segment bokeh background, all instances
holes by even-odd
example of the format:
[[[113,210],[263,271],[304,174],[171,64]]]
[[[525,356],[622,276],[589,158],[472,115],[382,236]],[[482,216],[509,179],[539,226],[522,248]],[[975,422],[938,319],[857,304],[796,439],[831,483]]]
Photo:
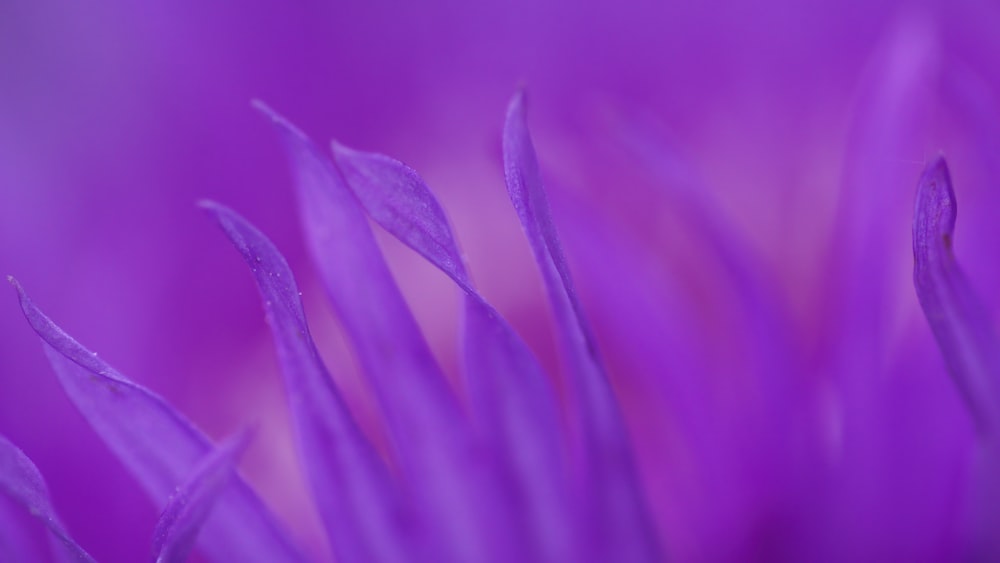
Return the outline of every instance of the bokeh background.
[[[930,417],[957,431],[940,434],[942,457],[945,477],[961,469],[969,428],[908,287],[908,228],[913,190],[923,162],[944,150],[952,164],[962,207],[957,248],[991,309],[996,312],[997,168],[996,92],[1000,91],[1000,8],[985,2],[756,2],[366,1],[126,2],[80,3],[48,0],[0,1],[0,273],[15,275],[53,320],[137,382],[159,392],[216,439],[257,423],[261,433],[244,461],[244,471],[304,544],[319,557],[326,553],[307,495],[298,480],[276,365],[251,278],[224,238],[194,205],[202,197],[221,201],[246,215],[274,240],[298,274],[315,333],[358,415],[377,437],[378,418],[326,306],[301,241],[287,165],[269,127],[248,105],[261,98],[323,143],[332,138],[354,147],[391,154],[418,169],[444,201],[482,291],[512,320],[553,373],[559,373],[540,285],[504,190],[499,145],[507,99],[522,85],[529,93],[531,124],[570,247],[634,436],[657,522],[675,554],[685,558],[735,558],[748,542],[781,543],[747,522],[758,510],[753,472],[722,479],[747,499],[714,503],[675,484],[710,480],[684,461],[683,428],[650,390],[670,370],[646,357],[691,367],[711,382],[716,406],[739,402],[740,371],[758,349],[751,324],[731,319],[740,302],[690,206],[670,207],[672,184],[697,193],[765,282],[789,338],[786,359],[809,400],[789,409],[822,427],[830,344],[845,325],[831,325],[830,285],[845,276],[836,245],[846,237],[863,248],[867,233],[844,235],[844,194],[881,185],[894,194],[872,222],[900,227],[885,237],[892,306],[887,339],[904,343],[941,383],[928,383],[917,395],[938,400]],[[64,397],[11,293],[0,301],[0,430],[38,463],[70,532],[100,561],[133,561],[146,557],[157,511]],[[395,244],[385,249],[440,360],[455,374],[458,299],[448,282]],[[640,329],[676,309],[693,322],[662,338],[621,338],[614,312]],[[615,259],[635,265],[652,301],[619,305],[607,292],[620,290]],[[943,550],[951,536],[926,539]],[[794,441],[793,451],[823,450]]]

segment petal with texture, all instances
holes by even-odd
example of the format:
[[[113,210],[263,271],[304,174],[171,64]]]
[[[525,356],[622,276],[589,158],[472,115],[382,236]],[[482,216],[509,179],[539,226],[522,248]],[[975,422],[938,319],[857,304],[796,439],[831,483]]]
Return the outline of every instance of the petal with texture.
[[[377,245],[364,212],[334,162],[294,126],[258,102],[257,107],[270,118],[285,145],[292,166],[306,239],[332,304],[358,354],[359,362],[370,379],[384,413],[403,476],[424,522],[428,523],[435,547],[445,559],[497,561],[518,560],[523,553],[520,541],[509,536],[516,528],[496,523],[512,521],[489,458],[491,452],[476,443],[457,402],[400,292]]]
[[[19,295],[21,307],[29,323],[42,340],[45,352],[64,390],[93,428],[137,480],[155,504],[163,502],[213,448],[208,438],[159,396],[129,380],[54,324],[29,298],[20,285],[10,278]],[[238,477],[235,483],[222,494],[199,539],[198,547],[214,561],[300,561],[304,558],[278,526],[274,517],[248,485]]]
[[[421,177],[405,164],[383,155],[356,151],[335,143],[333,150],[336,161],[352,191],[375,222],[449,276],[465,293],[464,365],[472,402],[473,415],[480,420],[490,441],[500,448],[516,482],[514,501],[541,548],[538,552],[544,560],[566,560],[570,518],[566,510],[562,432],[558,420],[558,407],[551,384],[534,355],[505,319],[477,291],[469,278],[456,242],[441,205]]]
[[[229,209],[206,201],[201,205],[210,212],[251,269],[265,305],[265,311],[274,337],[291,411],[294,418],[300,454],[319,510],[338,559],[346,562],[367,561],[395,561],[405,558],[407,546],[401,519],[403,515],[388,470],[357,427],[319,355],[308,329],[297,286],[287,262],[270,241],[244,219]]]
[[[952,243],[957,209],[948,169],[944,159],[939,157],[928,165],[919,181],[913,227],[914,282],[921,305],[943,355],[948,369],[979,426],[995,439],[1000,431],[1000,347],[990,319],[952,253]]]
[[[68,534],[60,522],[52,506],[44,480],[35,466],[25,454],[4,437],[0,435],[0,494],[10,503],[0,502],[0,523],[4,524],[0,529],[0,554],[4,561],[21,561],[44,560],[45,556],[37,552],[38,546],[32,546],[27,540],[31,533],[29,519],[33,519],[45,527],[51,535],[53,549],[59,561],[90,562],[94,561]]]
[[[595,342],[574,289],[542,184],[538,162],[527,128],[523,93],[518,93],[510,103],[503,133],[504,166],[508,191],[541,271],[552,304],[578,407],[578,423],[583,441],[587,490],[592,491],[588,500],[592,531],[589,538],[594,548],[587,556],[597,560],[655,561],[659,559],[659,544],[651,525],[636,474],[629,443],[613,393],[595,346]]]
[[[173,495],[161,515],[154,531],[152,544],[155,562],[184,563],[193,548],[199,532],[217,500],[235,473],[238,460],[249,444],[250,434],[245,432],[227,440],[209,454],[195,470],[193,474]]]

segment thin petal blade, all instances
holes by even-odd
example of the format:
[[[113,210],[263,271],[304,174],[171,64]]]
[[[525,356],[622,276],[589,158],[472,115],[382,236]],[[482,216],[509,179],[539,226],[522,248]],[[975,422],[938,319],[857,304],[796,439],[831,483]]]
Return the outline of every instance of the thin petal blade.
[[[572,282],[542,185],[539,167],[527,127],[523,93],[518,93],[510,103],[503,133],[504,168],[508,191],[543,276],[553,308],[578,407],[578,423],[583,441],[586,487],[594,494],[588,501],[589,526],[594,549],[585,556],[597,560],[655,561],[659,559],[659,544],[651,525],[637,478],[628,440],[616,402]]]
[[[508,323],[472,285],[451,229],[441,206],[423,179],[405,164],[383,155],[352,150],[335,143],[333,150],[338,165],[353,192],[372,219],[392,235],[421,255],[447,275],[465,292],[464,359],[473,412],[483,426],[489,441],[502,451],[515,480],[512,501],[541,546],[542,560],[566,560],[570,518],[567,512],[562,434],[557,417],[558,407],[554,392],[536,357]]]
[[[488,452],[476,444],[457,402],[400,292],[375,241],[363,211],[334,162],[296,128],[259,102],[256,107],[270,118],[286,148],[292,166],[306,238],[332,304],[346,330],[383,409],[403,475],[423,520],[431,527],[430,537],[443,559],[499,561],[520,559],[520,543],[507,537],[514,528],[494,525],[496,521],[505,521],[503,493],[497,489]]]
[[[918,184],[912,233],[914,262],[913,280],[920,303],[943,357],[947,370],[960,392],[979,430],[981,446],[974,461],[969,503],[966,507],[965,557],[970,560],[992,560],[1000,553],[1000,541],[996,533],[998,522],[996,507],[1000,499],[1000,367],[1000,346],[990,318],[954,256],[952,248],[957,209],[957,204],[946,162],[941,156],[927,165]]]
[[[52,506],[44,480],[38,470],[26,455],[4,437],[0,435],[0,493],[18,509],[23,510],[23,514],[0,514],[0,522],[14,524],[20,526],[0,529],[0,554],[14,561],[38,560],[41,554],[31,552],[29,547],[21,544],[18,537],[11,537],[8,542],[3,538],[8,534],[27,533],[20,527],[26,524],[25,517],[33,518],[47,528],[53,539],[53,547],[60,561],[90,562],[94,561],[81,547],[72,540],[60,522]],[[15,550],[12,554],[5,552],[3,548]],[[0,505],[0,511],[4,511],[6,505]]]
[[[402,163],[381,154],[357,151],[334,142],[332,147],[336,162],[356,197],[371,218],[398,239],[423,256],[463,287],[471,284],[462,257],[442,207],[417,172]]]
[[[236,471],[236,463],[249,444],[250,434],[245,432],[224,442],[209,455],[195,470],[193,474],[174,494],[158,520],[153,537],[154,560],[159,563],[184,563],[193,548],[198,535],[220,494],[225,490]]]
[[[402,515],[388,471],[370,444],[364,438],[335,387],[309,333],[297,287],[287,262],[270,241],[247,221],[229,209],[206,201],[203,205],[221,227],[251,269],[260,292],[278,353],[291,411],[294,418],[300,454],[318,507],[338,559],[345,562],[366,561],[396,561],[407,556],[407,545],[400,519]]]
[[[949,172],[945,160],[939,157],[927,166],[918,185],[915,213],[913,224],[914,283],[921,306],[940,348],[947,367],[979,427],[995,440],[1000,429],[1000,347],[990,319],[953,255],[952,244],[957,208]]]
[[[175,488],[212,449],[212,443],[185,418],[157,395],[129,380],[72,338],[42,313],[13,278],[9,278],[18,293],[22,309],[29,323],[41,339],[47,356],[64,390],[97,433],[138,481],[152,501],[158,504],[171,495]],[[199,548],[214,561],[226,561],[236,559],[248,561],[300,561],[304,558],[278,526],[274,517],[248,485],[238,477],[236,482],[223,493],[198,542]]]

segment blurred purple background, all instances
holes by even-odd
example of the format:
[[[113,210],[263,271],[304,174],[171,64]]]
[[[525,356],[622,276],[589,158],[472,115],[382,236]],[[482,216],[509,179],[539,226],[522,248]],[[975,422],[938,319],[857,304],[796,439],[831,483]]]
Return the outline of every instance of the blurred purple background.
[[[217,439],[258,421],[263,431],[243,464],[250,479],[315,554],[325,549],[296,472],[277,372],[256,292],[236,253],[194,205],[201,198],[215,199],[243,213],[275,241],[299,276],[314,329],[362,418],[376,418],[363,390],[352,384],[352,365],[325,306],[300,239],[285,160],[268,126],[248,105],[259,97],[322,142],[334,137],[349,146],[386,153],[414,166],[441,196],[484,292],[508,315],[552,370],[557,370],[538,279],[504,190],[498,140],[506,102],[519,85],[527,87],[536,146],[553,185],[607,213],[608,227],[628,225],[643,254],[679,264],[678,294],[652,283],[705,324],[683,338],[731,351],[702,366],[706,373],[731,373],[754,345],[726,326],[724,280],[715,283],[694,235],[649,211],[643,187],[657,180],[618,150],[618,122],[649,124],[664,132],[743,244],[760,258],[783,304],[795,345],[787,355],[806,385],[823,388],[825,348],[835,338],[824,293],[840,273],[829,252],[836,239],[838,195],[858,151],[885,117],[864,100],[883,83],[928,62],[929,122],[893,151],[868,157],[899,172],[903,206],[885,221],[904,228],[891,256],[899,263],[898,314],[888,339],[920,352],[940,381],[927,394],[952,393],[907,285],[908,229],[913,190],[923,162],[944,149],[952,165],[961,202],[958,251],[994,311],[1000,299],[995,253],[998,217],[995,113],[1000,89],[1000,9],[981,2],[627,2],[521,1],[488,4],[450,0],[416,3],[383,1],[105,2],[99,5],[41,0],[0,2],[0,274],[14,274],[54,321],[136,381],[160,393]],[[0,300],[0,430],[36,461],[73,536],[99,560],[122,561],[145,558],[157,512],[65,398],[11,294]],[[594,313],[634,435],[660,528],[681,557],[704,555],[715,526],[685,510],[696,503],[659,476],[681,477],[660,403],[645,396],[641,364]],[[445,280],[395,245],[386,245],[406,292],[442,361],[454,372],[457,296]],[[584,296],[600,308],[601,271],[578,266]],[[958,400],[948,395],[941,416],[967,436]],[[581,255],[580,241],[567,228],[570,255]]]

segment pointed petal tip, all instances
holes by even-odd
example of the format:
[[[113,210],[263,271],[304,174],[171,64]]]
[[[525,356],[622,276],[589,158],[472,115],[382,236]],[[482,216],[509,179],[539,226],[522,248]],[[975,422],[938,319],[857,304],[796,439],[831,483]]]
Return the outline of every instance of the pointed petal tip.
[[[219,203],[209,200],[202,200],[198,202],[198,206],[206,212],[210,218],[232,238],[231,230],[245,222],[235,211]]]
[[[919,184],[923,185],[929,180],[933,180],[939,178],[943,178],[948,180],[947,184],[950,191],[950,172],[945,158],[943,154],[939,154],[926,164]]]
[[[153,543],[154,559],[157,563],[179,563],[187,560],[188,555],[194,547],[198,535],[220,497],[236,474],[239,460],[249,444],[253,433],[252,429],[247,428],[228,438],[200,461],[199,465],[184,483],[180,485],[166,506],[156,526]]]
[[[255,98],[250,101],[251,107],[259,112],[268,119],[274,122],[283,124],[288,122],[280,114],[260,99]]]
[[[343,144],[336,139],[330,139],[330,149],[334,156],[338,158],[348,158],[361,152]]]
[[[940,155],[927,164],[918,183],[914,227],[915,240],[924,240],[929,235],[941,236],[946,247],[950,247],[950,239],[954,230],[957,212],[957,203],[946,160]]]
[[[525,89],[522,85],[517,90],[510,100],[507,111],[507,118],[508,126],[513,119],[526,120],[526,111],[527,97]]]
[[[23,302],[26,298],[25,292],[22,286],[18,280],[12,275],[8,275],[7,278],[8,283],[14,288],[18,295],[19,300]]]
[[[234,210],[220,203],[209,200],[203,200],[198,202],[199,207],[206,211],[211,219],[226,232],[228,236],[232,239],[237,232],[245,232],[249,230],[256,232],[256,230],[247,220]],[[233,242],[237,242],[234,238]]]
[[[291,122],[281,114],[259,99],[253,99],[251,102],[251,107],[258,111],[281,133],[296,139],[301,142],[308,142],[308,136]]]
[[[224,207],[223,205],[213,200],[206,199],[202,199],[195,203],[196,207],[211,214],[215,214],[219,209]]]
[[[196,206],[204,211],[215,219],[221,215],[232,213],[230,209],[222,204],[213,200],[203,199],[196,202]]]

